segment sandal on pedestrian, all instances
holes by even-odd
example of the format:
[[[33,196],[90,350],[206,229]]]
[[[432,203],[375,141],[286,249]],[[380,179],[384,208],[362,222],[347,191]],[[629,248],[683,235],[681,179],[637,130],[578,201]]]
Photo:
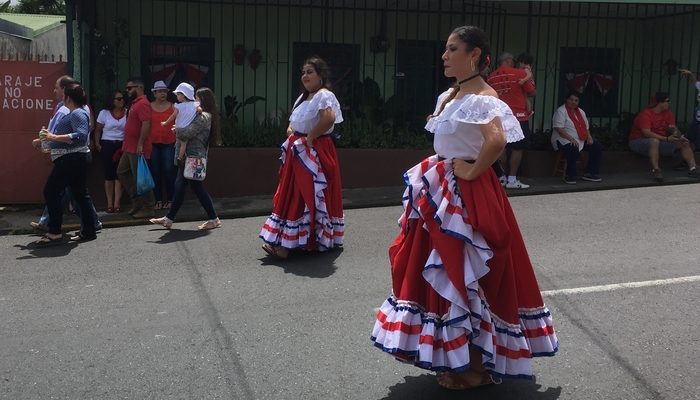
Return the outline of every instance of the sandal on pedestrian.
[[[161,208],[165,210],[170,209],[171,205],[172,204],[168,201],[164,201],[162,206],[163,207]]]
[[[221,227],[222,223],[221,222],[218,218],[215,219],[206,221],[205,223],[201,224],[198,226],[198,230],[209,230]]]
[[[161,210],[163,207],[163,203],[161,201],[157,201],[154,206],[153,209],[156,210]]]
[[[70,241],[78,243],[83,242],[91,241],[96,239],[97,237],[96,235],[88,237],[80,233],[77,233],[69,238]]]
[[[31,221],[30,224],[31,227],[37,230],[46,231],[48,231],[48,227],[37,222],[33,221]]]
[[[438,384],[442,387],[451,390],[465,390],[472,389],[483,386],[490,385],[495,383],[492,377],[487,371],[481,372],[477,372],[470,370],[462,373],[443,372],[437,375]]]
[[[121,209],[119,206],[115,206],[117,207],[114,207],[114,213],[121,213],[122,210]]]
[[[113,213],[115,212],[115,208],[113,207],[107,207],[107,208],[106,212],[109,213]]]
[[[172,227],[173,221],[168,218],[168,217],[164,216],[164,217],[157,218],[153,218],[149,219],[149,222],[156,225],[161,225],[167,229],[169,229]]]
[[[54,235],[49,233],[46,233],[37,241],[35,243],[40,246],[45,246],[49,245],[58,244],[62,242],[63,236],[62,234],[58,234]]]
[[[269,245],[271,244],[263,244],[262,248],[269,256],[283,260],[288,258],[288,252],[284,250],[283,251],[281,247],[273,246]]]

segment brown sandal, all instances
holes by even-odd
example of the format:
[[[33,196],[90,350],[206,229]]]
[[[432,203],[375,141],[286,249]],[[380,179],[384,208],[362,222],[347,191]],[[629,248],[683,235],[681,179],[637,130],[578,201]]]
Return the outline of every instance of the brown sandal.
[[[438,373],[437,378],[438,384],[442,387],[451,390],[465,390],[472,389],[493,384],[495,384],[495,382],[491,376],[487,371],[482,372],[478,372],[471,370],[469,370],[462,373],[458,373],[448,372]]]
[[[283,260],[287,259],[289,253],[285,253],[279,250],[279,247],[268,245],[270,244],[263,244],[262,249],[270,256],[279,259]]]
[[[54,235],[55,234],[45,233],[39,240],[34,243],[39,246],[47,246],[52,245],[59,244],[63,242],[63,236],[62,234],[58,234]]]

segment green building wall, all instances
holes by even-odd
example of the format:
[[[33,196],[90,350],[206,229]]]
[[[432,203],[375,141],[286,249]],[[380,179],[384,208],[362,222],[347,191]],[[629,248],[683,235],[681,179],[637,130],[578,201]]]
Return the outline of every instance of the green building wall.
[[[358,79],[369,77],[377,83],[384,99],[391,97],[396,87],[397,40],[423,40],[444,41],[453,27],[473,23],[482,26],[493,40],[494,61],[499,52],[506,50],[515,54],[527,50],[535,57],[535,77],[539,92],[534,100],[535,111],[534,124],[536,129],[549,129],[552,112],[561,104],[559,64],[560,49],[564,47],[620,49],[620,81],[617,113],[638,111],[646,105],[651,93],[659,88],[672,92],[673,106],[679,121],[689,120],[696,96],[686,81],[677,74],[667,74],[666,60],[675,60],[679,66],[697,71],[700,67],[700,7],[683,7],[681,12],[651,6],[608,4],[532,2],[534,6],[525,2],[480,2],[489,6],[473,12],[466,8],[461,12],[431,9],[418,10],[413,2],[394,2],[396,9],[375,9],[372,1],[354,1],[358,8],[334,8],[239,4],[227,1],[209,2],[159,0],[124,0],[119,2],[96,0],[94,4],[94,28],[101,32],[109,44],[118,41],[114,21],[126,21],[128,33],[114,58],[116,65],[114,79],[106,79],[95,71],[100,68],[95,52],[92,27],[83,27],[88,33],[82,44],[82,67],[77,69],[85,76],[91,76],[91,91],[97,96],[124,85],[128,76],[141,74],[142,36],[191,37],[214,38],[214,86],[221,105],[225,96],[234,94],[240,100],[254,95],[265,97],[268,101],[245,108],[241,118],[245,121],[273,116],[289,109],[298,89],[298,76],[292,70],[292,50],[294,42],[321,42],[359,45],[360,53]],[[235,65],[232,51],[240,43],[249,51],[256,48],[262,51],[262,63],[255,71],[247,61],[242,65]],[[371,38],[383,32],[391,45],[386,52],[371,52]],[[594,125],[615,127],[618,117],[591,118]],[[660,10],[668,17],[654,17],[653,13]],[[92,53],[87,62],[85,53]]]

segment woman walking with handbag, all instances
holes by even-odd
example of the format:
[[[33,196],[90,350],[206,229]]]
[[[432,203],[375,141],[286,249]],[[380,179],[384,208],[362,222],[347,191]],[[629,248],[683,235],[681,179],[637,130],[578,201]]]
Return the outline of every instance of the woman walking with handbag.
[[[178,163],[174,156],[173,161],[178,167],[174,190],[173,202],[167,215],[160,218],[153,218],[148,221],[154,224],[161,225],[168,229],[171,227],[184,200],[184,193],[186,184],[190,186],[207,214],[208,220],[198,226],[198,230],[208,230],[220,227],[221,223],[214,209],[211,198],[204,188],[202,183],[206,175],[206,163],[208,152],[208,147],[210,143],[218,144],[220,135],[220,125],[218,108],[212,90],[208,88],[200,88],[196,93],[196,99],[200,104],[202,110],[187,127],[175,129],[177,139],[175,153],[178,154],[181,141],[187,142],[185,163]]]

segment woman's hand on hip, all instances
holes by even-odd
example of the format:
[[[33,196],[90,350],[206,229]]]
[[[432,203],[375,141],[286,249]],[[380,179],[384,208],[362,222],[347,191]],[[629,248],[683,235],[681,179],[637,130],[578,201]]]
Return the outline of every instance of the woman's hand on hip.
[[[454,174],[459,178],[465,180],[472,180],[475,178],[470,175],[474,165],[460,159],[453,159],[452,161]]]

